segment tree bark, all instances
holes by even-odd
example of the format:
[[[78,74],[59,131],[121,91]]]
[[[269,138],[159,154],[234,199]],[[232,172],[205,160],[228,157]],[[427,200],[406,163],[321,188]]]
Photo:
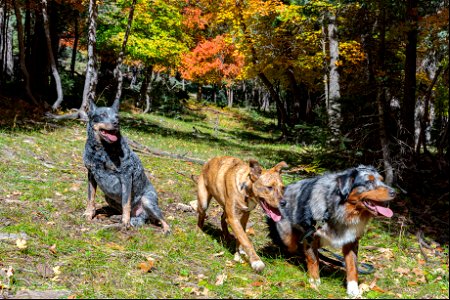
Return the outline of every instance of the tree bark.
[[[404,89],[404,94],[401,109],[401,121],[403,128],[401,136],[402,141],[412,150],[414,148],[415,138],[414,140],[415,132],[414,116],[416,100],[416,67],[417,51],[416,53],[418,30],[418,0],[407,0],[407,6],[406,21],[409,28],[407,33],[405,65],[404,70],[405,74]]]
[[[124,55],[126,48],[126,46],[131,29],[133,18],[134,10],[136,3],[137,0],[133,0],[132,4],[131,5],[129,13],[127,26],[123,41],[121,50],[119,54],[116,67],[114,71],[114,75],[117,82],[117,91],[115,97],[115,101],[120,101],[121,94],[122,92],[123,76],[121,70]]]
[[[420,121],[420,130],[418,140],[416,147],[416,155],[419,155],[421,146],[423,147],[424,152],[427,152],[426,143],[426,129],[429,125],[430,121],[429,112],[429,105],[432,95],[432,90],[437,81],[438,78],[440,74],[443,70],[443,66],[441,64],[435,73],[435,74],[430,85],[427,89],[427,91],[425,95],[424,108],[424,112],[422,116],[419,121]]]
[[[54,110],[58,109],[60,105],[63,100],[63,94],[61,80],[57,68],[54,53],[52,46],[50,33],[50,29],[47,10],[47,0],[41,0],[42,9],[42,13],[47,46],[48,56],[53,76],[55,81],[57,94],[57,99],[54,103],[52,107],[53,111]]]
[[[79,18],[78,12],[77,12],[75,17],[74,24],[74,31],[75,36],[74,37],[74,41],[72,51],[70,68],[71,76],[73,79],[75,72],[75,67],[77,51],[79,38],[79,26],[78,22]]]
[[[323,57],[324,73],[324,96],[326,105],[328,108],[329,100],[329,79],[328,81],[329,70],[326,57],[327,57],[327,46],[326,48],[327,42],[326,44],[327,36],[327,29],[326,25],[327,21],[327,13],[323,13],[322,20],[322,37],[321,41]]]
[[[28,96],[31,100],[36,106],[39,106],[39,104],[32,94],[30,86],[30,77],[26,66],[25,59],[24,39],[23,28],[20,10],[17,3],[17,0],[13,0],[14,8],[17,22],[18,40],[19,46],[20,66],[24,77],[25,87],[26,92]]]
[[[98,78],[97,67],[97,59],[95,50],[96,48],[96,30],[97,22],[98,8],[96,0],[89,0],[89,14],[88,37],[88,60],[86,68],[86,75],[83,93],[83,99],[82,104],[80,108],[80,117],[85,117],[85,113],[89,106],[89,101],[94,101],[96,94],[96,87]],[[84,112],[84,116],[82,115]]]
[[[148,113],[151,109],[151,102],[150,95],[151,85],[153,73],[153,65],[149,65],[151,66],[146,66],[144,70],[144,80],[141,87],[140,96],[140,101],[141,103],[145,101],[145,107],[143,111],[143,113]]]
[[[341,109],[339,101],[340,99],[340,92],[339,75],[337,63],[339,58],[339,43],[337,33],[336,16],[331,13],[328,18],[329,21],[328,26],[329,48],[330,54],[330,65],[329,82],[329,100],[327,104],[327,109],[329,120],[329,125],[335,140],[339,138],[340,134],[341,114]]]

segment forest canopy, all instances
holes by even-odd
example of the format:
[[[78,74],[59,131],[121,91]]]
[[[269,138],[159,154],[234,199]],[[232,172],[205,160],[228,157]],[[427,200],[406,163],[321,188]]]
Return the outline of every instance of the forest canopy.
[[[351,158],[351,162],[371,163],[381,166],[388,182],[404,181],[411,166],[420,171],[422,162],[432,161],[433,170],[442,175],[448,167],[449,56],[448,1],[388,0],[372,1],[238,0],[226,1],[204,0],[191,1],[159,0],[84,1],[70,0],[0,0],[0,104],[6,107],[11,99],[22,99],[9,105],[39,111],[42,116],[85,118],[88,101],[111,104],[115,98],[145,113],[160,112],[174,115],[180,110],[187,99],[229,107],[243,107],[271,115],[276,119],[281,141],[310,144],[320,144]],[[68,115],[70,109],[78,111]]]

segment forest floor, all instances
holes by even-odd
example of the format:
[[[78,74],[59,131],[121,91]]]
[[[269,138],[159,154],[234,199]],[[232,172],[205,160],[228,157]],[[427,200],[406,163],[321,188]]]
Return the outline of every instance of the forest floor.
[[[0,298],[294,298],[346,298],[344,271],[336,267],[321,265],[322,284],[318,291],[309,287],[304,265],[296,259],[287,259],[270,241],[262,210],[258,207],[252,212],[247,231],[258,253],[267,266],[260,275],[252,271],[248,263],[233,262],[233,246],[222,241],[220,233],[221,208],[213,201],[209,210],[205,233],[196,229],[197,215],[191,204],[196,198],[196,187],[190,176],[200,174],[201,164],[193,160],[154,155],[149,148],[203,161],[217,155],[233,155],[243,159],[256,158],[267,169],[284,159],[290,167],[320,173],[330,168],[317,158],[325,152],[320,147],[280,143],[272,120],[242,109],[225,109],[188,103],[185,113],[170,118],[160,114],[143,115],[129,110],[122,113],[122,134],[143,146],[136,150],[159,196],[159,204],[173,232],[165,237],[158,226],[147,225],[141,228],[125,230],[114,219],[101,214],[92,222],[87,222],[83,217],[87,196],[87,172],[83,164],[82,157],[86,135],[85,124],[77,121],[30,120],[30,115],[21,115],[17,112],[4,111],[5,117],[0,123]],[[376,219],[371,221],[361,242],[359,261],[375,266],[375,273],[359,276],[364,298],[449,298],[448,242],[439,244],[434,237],[448,234],[448,218],[429,230],[421,230],[411,214],[406,197],[400,196],[391,206],[395,214],[391,219]],[[286,184],[308,176],[307,172],[282,175]],[[107,206],[100,191],[96,206]]]

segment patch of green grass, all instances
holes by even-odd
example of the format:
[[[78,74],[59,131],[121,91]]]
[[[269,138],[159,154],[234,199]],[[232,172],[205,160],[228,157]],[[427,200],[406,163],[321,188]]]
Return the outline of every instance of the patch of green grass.
[[[190,175],[200,175],[201,165],[184,160],[138,152],[148,175],[159,195],[159,204],[172,230],[172,235],[163,236],[159,228],[149,225],[142,228],[128,230],[115,226],[106,218],[87,223],[83,216],[87,194],[87,177],[82,158],[86,134],[84,123],[71,121],[16,126],[0,130],[0,233],[23,233],[27,234],[26,248],[19,249],[15,240],[0,240],[0,268],[12,266],[15,271],[11,292],[21,289],[66,289],[78,298],[345,298],[345,274],[341,269],[322,267],[322,284],[319,291],[310,288],[304,264],[295,260],[285,258],[269,239],[262,211],[259,207],[252,212],[250,222],[256,234],[250,237],[267,268],[260,274],[254,273],[248,263],[233,262],[234,245],[225,243],[220,236],[220,207],[213,201],[208,211],[206,224],[209,229],[202,232],[196,228],[197,216],[195,211],[183,211],[178,208],[179,203],[188,204],[196,199],[196,186]],[[320,161],[324,151],[317,146],[303,146],[279,142],[274,120],[247,110],[203,107],[190,103],[186,113],[174,118],[153,114],[141,115],[122,112],[122,131],[125,136],[147,147],[205,161],[216,155],[231,155],[246,159],[257,158],[266,169],[283,160],[291,167],[301,166],[307,174],[321,173],[327,169]],[[373,264],[376,270],[373,274],[360,276],[360,283],[374,286],[363,295],[368,298],[445,298],[448,294],[448,245],[444,245],[443,256],[430,257],[430,261],[424,263],[415,236],[409,233],[408,221],[395,217],[388,220],[373,220],[361,242],[359,258],[361,262]],[[286,174],[282,176],[286,184],[301,179],[300,175]],[[143,272],[139,265],[150,260],[155,263],[149,272]],[[107,206],[99,189],[95,200],[98,207]],[[42,274],[42,265],[58,270],[60,274]],[[218,284],[218,278],[225,278],[222,284]]]

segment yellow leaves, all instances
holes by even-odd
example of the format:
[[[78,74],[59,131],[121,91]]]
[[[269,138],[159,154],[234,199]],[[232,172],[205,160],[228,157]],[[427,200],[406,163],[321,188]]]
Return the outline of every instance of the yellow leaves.
[[[339,53],[340,59],[344,60],[346,65],[357,65],[365,61],[366,57],[366,56],[362,48],[362,46],[359,42],[355,41],[347,41],[345,42],[340,42],[339,45]]]

